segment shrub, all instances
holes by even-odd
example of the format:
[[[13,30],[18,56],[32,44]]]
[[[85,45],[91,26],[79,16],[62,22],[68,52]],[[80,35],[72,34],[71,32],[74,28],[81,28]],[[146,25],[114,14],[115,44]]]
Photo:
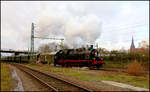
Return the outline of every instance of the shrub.
[[[127,68],[126,72],[132,75],[139,76],[139,75],[143,75],[143,72],[144,70],[142,66],[139,62],[135,61],[130,64],[129,65]]]

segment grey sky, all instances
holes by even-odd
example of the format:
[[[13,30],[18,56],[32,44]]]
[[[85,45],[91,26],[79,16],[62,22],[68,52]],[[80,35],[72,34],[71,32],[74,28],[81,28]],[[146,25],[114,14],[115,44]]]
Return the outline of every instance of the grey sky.
[[[44,1],[45,2],[39,1],[35,1],[37,2],[32,1],[28,2],[29,1],[2,1],[1,6],[1,48],[20,50],[19,49],[27,50],[30,46],[30,42],[31,24],[32,22],[36,23],[36,30],[39,35],[48,35],[48,37],[64,37],[69,40],[66,42],[73,44],[76,39],[80,40],[79,43],[78,44],[82,43],[82,42],[86,44],[87,40],[96,41],[99,45],[101,47],[108,49],[120,49],[124,47],[125,49],[129,49],[131,42],[132,35],[134,36],[136,48],[138,46],[138,42],[145,40],[149,40],[149,1],[123,1],[125,2],[119,1],[106,1],[108,2],[100,1],[96,1],[92,2],[86,1],[72,1],[68,2],[64,1],[60,2],[61,1],[50,1],[52,2]],[[36,49],[41,43],[45,42],[52,42],[54,41],[37,40],[36,38],[35,43]],[[40,28],[47,30],[54,30],[52,31],[40,31]],[[71,32],[70,27],[73,27]],[[61,27],[65,25],[65,28]],[[48,27],[53,25],[53,27]],[[76,29],[78,31],[75,31],[75,27]],[[79,39],[84,39],[82,41]],[[85,26],[89,24],[89,26]],[[93,32],[90,30],[94,30]]]

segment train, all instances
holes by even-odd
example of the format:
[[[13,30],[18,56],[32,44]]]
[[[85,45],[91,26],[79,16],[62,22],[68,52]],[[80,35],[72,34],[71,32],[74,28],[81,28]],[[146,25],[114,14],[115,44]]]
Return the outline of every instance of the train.
[[[61,50],[56,53],[54,57],[54,66],[60,65],[66,67],[89,67],[91,69],[100,69],[104,63],[104,61],[100,56],[100,52],[99,54],[98,50],[93,48],[93,46],[92,44],[90,48],[83,48],[73,49],[69,49]]]
[[[28,63],[32,62],[32,61],[35,62],[39,60],[40,57],[40,62],[43,64],[53,64],[54,62],[54,56],[56,53],[57,52],[52,52],[50,53],[42,53],[38,54],[40,53],[34,54],[33,53],[33,58],[31,62],[31,59],[29,58],[31,58],[30,54],[18,55],[14,56],[10,56],[1,58],[1,61],[8,62],[23,63]]]
[[[43,64],[54,64],[54,66],[62,65],[60,66],[65,67],[89,67],[91,69],[100,69],[104,63],[104,61],[100,56],[100,54],[96,48],[95,50],[91,44],[91,47],[89,48],[85,48],[71,49],[67,49],[59,50],[58,52],[44,53],[38,53],[33,55],[33,57],[32,61],[30,60],[31,56],[28,54],[23,55],[11,56],[3,58],[0,59],[3,61],[9,62],[24,63],[28,63],[32,62],[39,61]]]

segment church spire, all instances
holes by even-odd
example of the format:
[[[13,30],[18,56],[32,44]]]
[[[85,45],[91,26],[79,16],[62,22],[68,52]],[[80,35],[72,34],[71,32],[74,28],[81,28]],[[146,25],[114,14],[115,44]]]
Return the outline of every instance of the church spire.
[[[131,48],[135,48],[133,36],[132,35],[132,39]]]
[[[132,35],[132,40],[130,50],[131,54],[133,52],[135,52],[136,48],[135,48],[133,36]]]

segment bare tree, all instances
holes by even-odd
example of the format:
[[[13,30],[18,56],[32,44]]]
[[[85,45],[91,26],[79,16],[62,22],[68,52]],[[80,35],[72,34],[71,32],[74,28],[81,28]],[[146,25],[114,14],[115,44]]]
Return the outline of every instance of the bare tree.
[[[49,53],[47,52],[52,52],[52,51],[48,45],[46,44],[41,46],[40,46],[38,50],[40,51],[38,52]]]

